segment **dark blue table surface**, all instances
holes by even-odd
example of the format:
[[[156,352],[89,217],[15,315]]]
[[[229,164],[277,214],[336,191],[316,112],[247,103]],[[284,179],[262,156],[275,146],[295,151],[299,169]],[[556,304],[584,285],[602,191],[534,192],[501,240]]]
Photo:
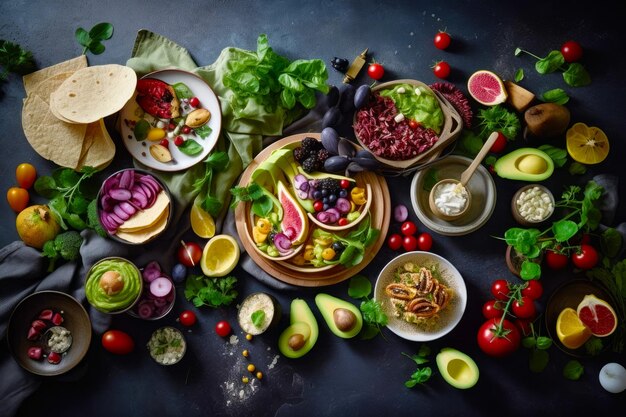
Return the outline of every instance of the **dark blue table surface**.
[[[572,120],[601,127],[611,140],[611,153],[606,161],[577,178],[560,169],[545,184],[558,196],[564,184],[583,184],[595,174],[609,172],[623,176],[625,96],[622,14],[612,2],[528,2],[470,1],[431,2],[419,1],[205,1],[153,2],[64,0],[59,2],[15,0],[3,3],[0,15],[0,39],[13,41],[32,51],[40,68],[77,56],[82,51],[74,39],[74,29],[105,21],[115,24],[115,33],[101,56],[89,56],[90,65],[127,62],[138,29],[147,28],[187,47],[199,65],[211,64],[225,46],[255,49],[257,35],[265,32],[276,51],[292,59],[345,57],[351,60],[365,48],[388,69],[384,79],[411,78],[430,83],[437,81],[430,70],[434,61],[445,59],[454,68],[449,79],[465,92],[467,78],[477,69],[489,69],[511,80],[519,67],[526,71],[522,85],[536,93],[559,87],[567,90]],[[20,415],[241,415],[436,415],[578,415],[584,412],[604,413],[623,409],[625,396],[608,394],[598,384],[598,371],[607,362],[624,359],[609,353],[594,359],[582,359],[586,371],[579,381],[567,381],[561,372],[569,357],[553,346],[546,371],[534,375],[528,368],[528,352],[524,348],[505,360],[485,356],[476,345],[476,332],[482,321],[481,306],[489,297],[489,285],[495,278],[515,279],[506,269],[503,243],[493,238],[514,224],[509,207],[511,196],[524,183],[495,178],[498,194],[496,209],[488,223],[475,233],[459,237],[435,236],[433,251],[450,260],[461,271],[468,288],[468,305],[462,321],[448,336],[428,344],[434,352],[449,345],[473,356],[480,369],[480,381],[471,391],[453,389],[437,374],[426,384],[409,390],[402,385],[416,367],[400,353],[416,353],[420,344],[401,339],[388,331],[371,341],[342,340],[331,334],[316,311],[321,332],[316,347],[302,359],[290,360],[278,355],[276,331],[247,342],[236,325],[235,308],[198,311],[201,323],[188,334],[189,350],[182,363],[170,368],[156,366],[141,347],[159,323],[146,323],[130,318],[115,318],[113,325],[132,334],[140,347],[126,358],[107,354],[94,337],[85,376],[77,381],[49,380],[21,407]],[[0,191],[15,185],[14,170],[18,162],[32,162],[42,174],[55,168],[31,150],[22,132],[20,117],[24,92],[20,78],[10,74],[0,97],[0,140],[3,160],[0,164]],[[579,41],[585,50],[583,61],[593,80],[589,87],[569,88],[558,73],[540,76],[534,69],[534,59],[514,56],[516,46],[544,55],[570,38]],[[315,294],[322,291],[347,299],[347,282],[320,289],[303,289],[293,292],[270,290],[237,267],[241,295],[261,290],[275,294],[286,312],[293,297],[304,297],[312,307]],[[245,347],[252,352],[252,361],[267,374],[261,383],[241,392]],[[0,203],[0,247],[17,239],[13,213],[6,203]],[[393,203],[408,204],[410,177],[388,181]],[[213,327],[221,318],[231,321],[240,340],[235,346],[215,336]],[[384,247],[363,273],[374,282],[380,269],[396,254]],[[439,29],[447,29],[454,40],[448,51],[437,51],[431,40]],[[542,279],[547,296],[561,283],[572,277],[572,272],[547,275]],[[132,164],[130,157],[116,136],[118,154],[107,172]],[[342,76],[329,67],[330,83],[340,85]],[[191,306],[179,296],[176,313]],[[615,223],[626,220],[622,203]],[[178,326],[174,314],[162,322]],[[623,181],[619,186],[620,196],[626,196]],[[285,328],[288,318],[284,317],[280,327]],[[364,76],[357,83],[370,82]],[[392,222],[391,231],[400,226]]]

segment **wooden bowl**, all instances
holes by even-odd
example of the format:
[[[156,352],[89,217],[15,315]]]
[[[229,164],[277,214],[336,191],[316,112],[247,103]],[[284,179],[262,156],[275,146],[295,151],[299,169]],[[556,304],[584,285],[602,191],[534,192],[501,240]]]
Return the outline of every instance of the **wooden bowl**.
[[[467,192],[467,201],[463,209],[459,213],[452,215],[447,214],[442,212],[437,206],[435,202],[435,190],[440,186],[447,184],[455,184],[460,182],[454,179],[445,179],[436,183],[431,190],[429,194],[429,206],[432,212],[436,217],[441,219],[445,221],[453,221],[463,217],[467,213],[472,201],[471,196],[470,190],[466,187]]]
[[[541,224],[551,217],[554,212],[555,198],[551,191],[546,187],[540,184],[530,184],[520,188],[513,196],[511,202],[511,208],[512,214],[515,220],[521,225],[529,227],[536,226]],[[540,220],[533,220],[527,219],[521,215],[517,202],[518,199],[522,193],[535,187],[539,188],[543,192],[547,194],[552,204],[552,208],[547,215]]]
[[[369,211],[369,209],[372,203],[372,189],[370,184],[365,184],[366,193],[367,199],[366,203],[360,208],[361,213],[359,217],[353,221],[347,224],[342,226],[325,224],[316,219],[313,213],[308,213],[309,220],[319,227],[325,230],[335,232],[345,231],[354,227],[361,221],[365,218]]]
[[[422,82],[410,79],[400,79],[379,84],[372,89],[372,93],[391,88],[398,84],[410,84],[414,86],[424,88],[431,92],[438,100],[444,116],[444,121],[439,138],[431,148],[420,154],[410,159],[402,160],[393,160],[378,156],[372,153],[376,159],[388,168],[400,171],[429,160],[434,156],[438,155],[450,144],[455,140],[461,132],[463,125],[461,117],[458,113],[445,97],[437,92],[432,90],[429,86]],[[361,140],[355,130],[355,136],[360,145],[365,149],[369,149]],[[358,110],[353,117],[353,126],[356,122]]]
[[[259,249],[257,245],[252,236],[252,230],[255,224],[254,219],[254,214],[251,209],[251,205],[248,201],[245,206],[245,210],[249,213],[248,221],[246,223],[246,238],[252,247],[254,247],[256,253],[265,258],[272,261],[284,261],[290,259],[295,256],[300,252],[301,252],[305,245],[304,243],[297,246],[293,248],[293,251],[286,255],[274,257],[269,255],[265,252]]]

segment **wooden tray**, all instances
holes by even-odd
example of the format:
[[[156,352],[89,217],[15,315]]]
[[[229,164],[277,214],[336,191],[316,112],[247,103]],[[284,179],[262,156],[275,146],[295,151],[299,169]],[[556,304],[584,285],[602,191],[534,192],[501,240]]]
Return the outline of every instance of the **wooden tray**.
[[[393,160],[380,157],[372,153],[377,160],[386,166],[386,168],[401,171],[422,163],[428,162],[437,158],[445,148],[457,138],[461,131],[463,126],[461,117],[451,104],[447,100],[444,96],[437,92],[432,90],[429,86],[420,81],[409,79],[400,79],[379,84],[372,89],[373,93],[381,90],[386,89],[398,84],[410,84],[428,89],[438,100],[444,116],[444,123],[438,140],[432,147],[421,154],[407,160]],[[355,136],[360,145],[365,149],[369,149],[363,143],[355,131]],[[356,117],[357,113],[355,112],[353,124],[356,122]]]
[[[369,183],[372,188],[372,198],[374,202],[370,208],[371,226],[380,230],[380,235],[376,242],[366,250],[363,261],[354,267],[347,269],[340,265],[328,270],[312,273],[298,272],[278,262],[267,259],[258,254],[255,248],[246,235],[250,233],[252,225],[248,222],[249,205],[238,204],[235,211],[235,219],[237,231],[245,250],[258,266],[271,276],[279,280],[293,285],[307,287],[316,287],[330,285],[346,280],[359,272],[371,262],[384,243],[388,229],[391,213],[391,204],[389,191],[384,177],[366,171],[357,174],[356,181]],[[291,143],[300,141],[306,137],[320,138],[320,133],[304,133],[290,136],[282,139],[269,146],[259,153],[242,174],[239,183],[240,187],[249,185],[251,174],[273,151]]]

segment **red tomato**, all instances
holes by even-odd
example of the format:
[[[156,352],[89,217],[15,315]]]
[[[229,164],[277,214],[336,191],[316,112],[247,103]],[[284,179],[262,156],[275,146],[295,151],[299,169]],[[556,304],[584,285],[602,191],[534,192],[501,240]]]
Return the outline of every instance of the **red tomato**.
[[[578,42],[571,40],[564,43],[561,48],[561,52],[566,62],[570,63],[578,61],[582,58],[583,52],[582,48]]]
[[[507,300],[510,291],[507,280],[502,279],[498,279],[493,282],[491,286],[491,292],[494,297],[498,300]]]
[[[500,132],[498,132],[498,136],[491,148],[490,151],[494,153],[499,153],[503,151],[506,147],[507,143],[507,138]]]
[[[516,319],[514,323],[516,323],[515,324],[519,330],[522,336],[526,337],[532,335],[532,330],[531,326],[532,320],[530,319]]]
[[[191,311],[187,310],[185,310],[180,314],[179,319],[180,323],[185,326],[189,327],[194,325],[196,323],[197,319],[195,313]]]
[[[498,318],[502,317],[504,312],[502,308],[502,304],[497,300],[490,300],[484,303],[482,308],[482,312],[483,316],[487,319]]]
[[[29,200],[29,194],[27,190],[23,188],[17,187],[11,187],[7,192],[7,200],[11,208],[14,212],[19,213],[28,206]]]
[[[216,324],[215,329],[216,332],[219,336],[224,337],[228,336],[231,332],[231,327],[227,321],[221,320],[223,321],[220,321]]]
[[[450,45],[451,39],[450,35],[447,32],[441,31],[437,33],[434,39],[434,44],[437,49],[444,50]]]
[[[420,125],[420,123],[415,120],[411,119],[408,122],[410,128],[414,130],[418,128]]]
[[[526,285],[521,291],[522,296],[530,297],[532,300],[538,300],[542,296],[543,292],[543,287],[541,283],[537,280],[531,280],[526,282]]]
[[[124,332],[119,330],[109,330],[102,335],[101,343],[104,348],[105,349],[113,354],[124,355],[128,354],[133,351],[134,347],[134,341],[131,336]]]
[[[432,248],[433,242],[433,240],[430,234],[425,232],[426,233],[421,233],[418,237],[418,247],[420,251],[428,251]]]
[[[575,266],[580,269],[585,270],[591,269],[596,266],[599,260],[599,256],[595,248],[591,245],[583,244],[578,252],[572,255],[572,261]]]
[[[384,73],[384,68],[381,64],[377,63],[373,63],[368,66],[368,71],[367,69],[368,74],[371,78],[375,80],[379,80],[383,77]]]
[[[403,238],[402,245],[405,251],[415,251],[417,248],[418,244],[418,240],[415,236],[409,235],[411,236],[406,236]]]
[[[389,248],[393,250],[397,250],[401,248],[403,243],[403,239],[401,235],[396,233],[389,236],[387,240],[387,244]]]
[[[486,321],[480,328],[477,334],[477,338],[478,344],[482,351],[491,356],[498,357],[508,356],[519,348],[521,337],[519,329],[510,321],[505,319],[493,318]],[[498,327],[502,321],[502,333],[498,335]]]
[[[568,259],[567,255],[556,252],[552,250],[545,250],[545,261],[548,267],[553,270],[560,270],[565,268],[568,264]]]
[[[514,300],[512,304],[512,311],[514,315],[518,318],[525,319],[533,318],[536,313],[536,307],[534,303],[533,299],[527,296],[522,296],[520,300]]]
[[[414,235],[417,231],[417,227],[414,222],[410,221],[406,221],[402,223],[401,227],[401,231],[403,235],[407,236]]]
[[[22,163],[17,166],[16,171],[16,178],[18,183],[21,188],[28,189],[33,185],[36,178],[36,170],[34,166],[28,163]]]
[[[179,262],[184,265],[188,267],[192,267],[199,263],[202,256],[202,249],[198,243],[192,242],[187,242],[181,241],[181,245],[177,253]]]
[[[446,62],[444,61],[440,61],[435,64],[432,68],[433,68],[433,72],[436,77],[443,79],[445,79],[450,75],[451,69],[450,65]]]
[[[194,96],[195,97],[190,98],[189,101],[190,106],[197,108],[198,107],[200,103],[198,98]]]

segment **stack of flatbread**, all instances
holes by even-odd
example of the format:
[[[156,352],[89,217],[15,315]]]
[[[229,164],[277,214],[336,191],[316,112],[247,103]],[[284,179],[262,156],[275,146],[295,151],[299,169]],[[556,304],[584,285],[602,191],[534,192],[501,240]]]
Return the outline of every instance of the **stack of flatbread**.
[[[23,80],[26,95],[22,111],[22,123],[25,135],[29,143],[38,154],[60,166],[72,168],[78,171],[87,166],[102,170],[111,162],[115,154],[115,145],[108,133],[103,119],[121,109],[134,93],[137,79],[134,71],[128,67],[114,64],[88,67],[85,55],[24,75]]]

